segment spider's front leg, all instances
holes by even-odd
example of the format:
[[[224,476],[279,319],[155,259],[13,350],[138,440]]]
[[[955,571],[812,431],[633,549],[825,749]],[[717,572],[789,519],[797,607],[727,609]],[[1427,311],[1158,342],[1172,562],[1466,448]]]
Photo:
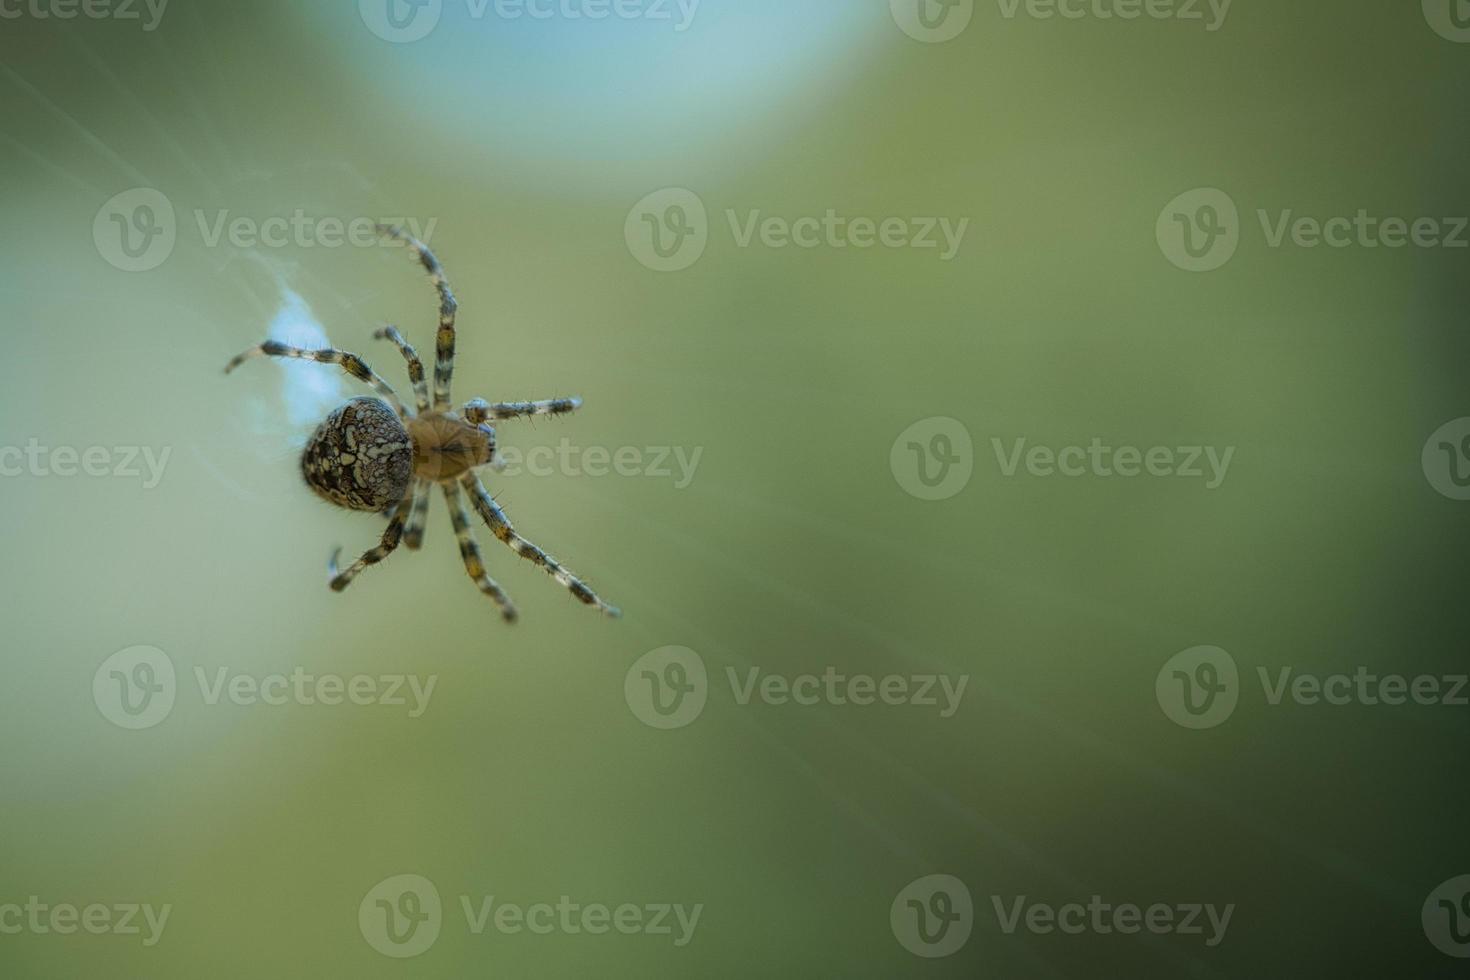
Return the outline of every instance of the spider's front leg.
[[[546,416],[566,414],[581,408],[583,399],[576,397],[535,401],[489,403],[482,399],[474,399],[464,405],[463,416],[473,424],[517,418]]]
[[[406,341],[398,330],[391,325],[386,325],[374,334],[375,339],[387,339],[396,345],[406,360],[409,377],[415,394],[417,409],[421,415],[430,411],[430,405],[423,365],[415,349]]]
[[[450,388],[455,350],[457,303],[440,263],[428,246],[400,228],[381,225],[377,229],[380,234],[402,242],[415,252],[421,264],[427,272],[440,300],[439,320],[436,338],[436,355],[434,371],[434,390],[433,409],[444,412],[450,408]]]
[[[227,375],[248,360],[259,357],[277,357],[291,359],[302,359],[320,363],[337,365],[347,374],[369,385],[389,402],[400,417],[406,417],[407,413],[396,393],[391,386],[372,370],[362,358],[349,352],[331,348],[311,350],[294,347],[274,340],[268,340],[239,354],[228,363],[224,370]]]
[[[404,527],[414,500],[414,495],[411,491],[399,504],[378,545],[366,552],[345,571],[338,571],[338,558],[342,549],[337,549],[328,562],[329,585],[332,590],[338,592],[345,590],[363,569],[382,561],[397,548],[401,540]]]

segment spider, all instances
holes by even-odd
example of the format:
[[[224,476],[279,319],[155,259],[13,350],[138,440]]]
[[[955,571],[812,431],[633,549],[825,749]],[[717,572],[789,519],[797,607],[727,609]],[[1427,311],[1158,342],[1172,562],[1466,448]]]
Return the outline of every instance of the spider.
[[[489,404],[479,397],[464,404],[461,414],[451,410],[450,389],[456,341],[457,302],[437,258],[424,243],[396,227],[379,225],[379,234],[403,243],[414,251],[438,293],[439,307],[431,408],[423,364],[413,348],[391,324],[376,332],[375,338],[391,341],[405,358],[418,410],[411,413],[388,384],[358,355],[332,348],[308,350],[268,340],[234,357],[225,368],[226,375],[253,357],[297,358],[337,366],[382,396],[354,398],[328,415],[306,444],[300,465],[307,485],[329,503],[352,510],[383,513],[390,520],[380,542],[343,571],[338,568],[339,547],[328,562],[329,587],[338,593],[346,589],[363,569],[383,561],[402,543],[412,550],[421,548],[432,486],[438,484],[447,503],[465,569],[480,590],[495,602],[507,623],[519,615],[507,594],[487,573],[462,492],[501,543],[546,570],[578,600],[614,618],[621,614],[553,557],[519,534],[473,470],[481,466],[497,467],[495,430],[489,422],[568,413],[582,406],[579,398]]]

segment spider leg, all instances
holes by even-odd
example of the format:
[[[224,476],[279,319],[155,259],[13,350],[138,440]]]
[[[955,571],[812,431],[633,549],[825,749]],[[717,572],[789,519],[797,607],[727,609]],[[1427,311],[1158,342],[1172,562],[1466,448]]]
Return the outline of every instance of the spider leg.
[[[272,340],[268,340],[245,351],[233,358],[225,368],[225,373],[229,374],[246,361],[261,356],[308,360],[313,362],[338,365],[349,375],[367,384],[390,402],[400,416],[407,417],[406,410],[391,386],[373,371],[361,357],[351,353],[331,348],[311,350],[294,347]]]
[[[377,331],[374,335],[375,339],[387,339],[396,345],[406,360],[408,373],[415,394],[417,410],[421,415],[430,411],[430,406],[423,365],[416,351],[403,337],[395,327],[388,325]]]
[[[328,562],[329,585],[333,591],[340,592],[347,588],[359,573],[366,567],[379,563],[395,550],[400,542],[404,526],[414,498],[411,493],[400,502],[378,545],[366,552],[345,571],[339,571],[338,564],[341,548],[337,549]]]
[[[593,590],[552,557],[516,532],[503,511],[473,473],[467,473],[461,480],[461,484],[469,494],[476,510],[489,526],[496,537],[519,555],[541,566],[580,601],[596,608],[608,616],[617,617],[621,615],[619,610],[600,599]]]
[[[583,406],[580,398],[573,397],[529,402],[506,402],[490,404],[482,399],[474,399],[464,406],[463,412],[465,419],[473,424],[524,417],[534,417],[567,414]]]
[[[434,373],[434,410],[444,411],[450,409],[450,384],[452,376],[456,334],[455,329],[457,303],[438,260],[428,246],[408,234],[400,228],[380,225],[377,232],[404,243],[416,252],[420,262],[428,273],[440,299],[439,323],[436,338],[436,355]]]
[[[482,591],[496,602],[506,622],[514,622],[518,617],[517,610],[503,589],[487,575],[480,550],[471,530],[469,514],[465,507],[459,487],[453,483],[443,484],[443,491],[450,513],[465,568],[470,577]]]
[[[425,480],[416,480],[412,492],[412,508],[402,543],[411,551],[418,551],[422,545],[427,513],[429,507],[431,484]]]

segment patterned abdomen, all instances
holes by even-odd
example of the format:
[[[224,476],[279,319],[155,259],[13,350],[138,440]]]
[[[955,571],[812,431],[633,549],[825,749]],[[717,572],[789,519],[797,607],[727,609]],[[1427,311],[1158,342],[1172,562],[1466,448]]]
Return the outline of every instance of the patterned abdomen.
[[[354,510],[381,512],[398,504],[407,494],[412,475],[413,453],[410,437],[394,410],[376,398],[364,397],[352,400],[330,414],[313,435],[302,456],[303,476],[310,487],[328,502]]]

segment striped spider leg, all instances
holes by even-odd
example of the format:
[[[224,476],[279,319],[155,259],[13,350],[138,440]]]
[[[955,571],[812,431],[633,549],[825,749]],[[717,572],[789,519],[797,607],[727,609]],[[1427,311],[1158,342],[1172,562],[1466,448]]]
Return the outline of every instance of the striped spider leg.
[[[451,409],[450,390],[456,341],[456,320],[458,305],[439,261],[427,245],[397,227],[378,225],[380,234],[402,242],[415,251],[420,262],[427,272],[440,300],[434,373],[434,389],[433,410],[442,412]]]
[[[468,493],[475,509],[498,539],[519,555],[542,567],[558,582],[570,591],[575,598],[613,618],[621,617],[620,610],[604,601],[586,584],[551,556],[517,532],[499,505],[489,493],[474,473],[467,473],[461,479],[461,484]]]

